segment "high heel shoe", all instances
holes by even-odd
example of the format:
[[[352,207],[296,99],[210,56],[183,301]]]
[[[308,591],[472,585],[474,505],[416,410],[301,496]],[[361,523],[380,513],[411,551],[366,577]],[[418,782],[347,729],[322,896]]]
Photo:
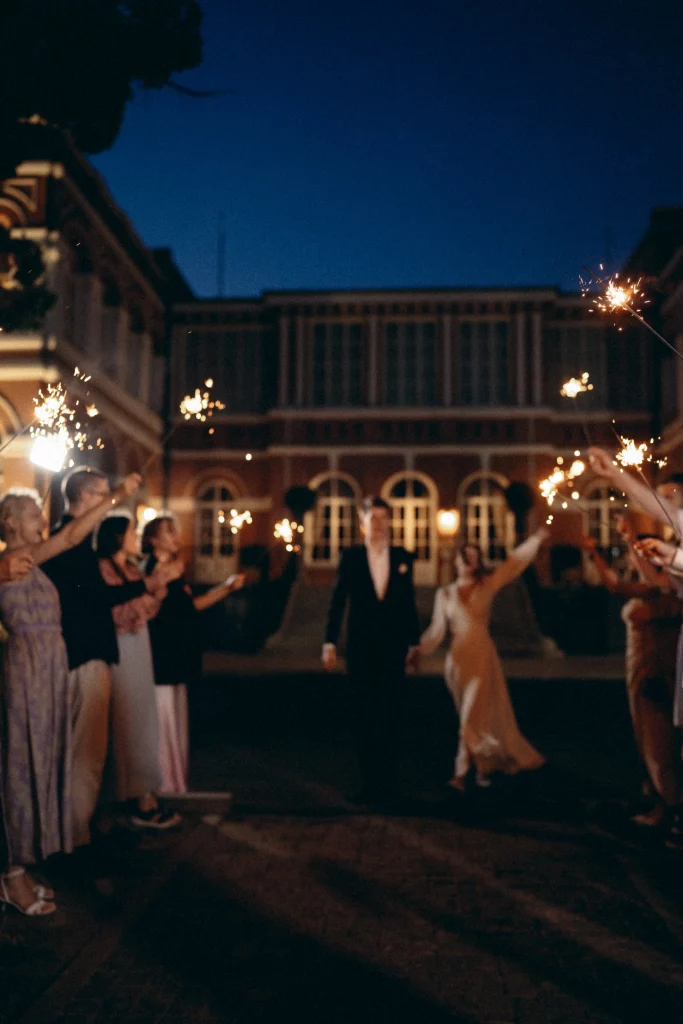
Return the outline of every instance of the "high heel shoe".
[[[13,879],[20,877],[26,873],[24,868],[17,868],[0,876],[0,902],[12,907],[25,916],[35,917],[40,916],[49,916],[57,910],[55,903],[50,902],[43,896],[38,894],[47,892],[44,886],[32,886],[33,890],[38,898],[26,908],[10,898],[7,888],[6,882]]]

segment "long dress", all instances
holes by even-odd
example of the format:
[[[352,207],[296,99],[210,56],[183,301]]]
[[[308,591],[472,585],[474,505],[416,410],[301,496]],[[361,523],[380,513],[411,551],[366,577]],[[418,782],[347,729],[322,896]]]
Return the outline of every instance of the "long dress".
[[[464,597],[458,581],[437,591],[431,624],[422,636],[420,647],[425,655],[436,649],[450,631],[452,639],[445,666],[445,679],[460,719],[458,751],[455,759],[454,782],[462,783],[473,765],[479,776],[487,777],[496,772],[514,774],[522,770],[536,769],[544,764],[544,758],[523,736],[518,727],[501,663],[489,631],[491,607],[497,592],[520,575],[536,556],[541,542],[537,537],[531,537],[512,552],[508,560],[477,582]]]
[[[71,760],[71,719],[69,707],[67,654],[61,630],[61,612],[58,592],[46,575],[35,567],[22,581],[0,585],[0,617],[9,635],[2,647],[3,668],[0,695],[0,816],[2,820],[2,866],[34,864],[57,852],[70,852],[72,848],[70,782]]]
[[[653,590],[646,595],[631,598],[622,608],[622,617],[626,625],[626,682],[629,705],[637,748],[654,790],[666,806],[673,807],[680,802],[683,783],[680,754],[680,736],[673,722],[673,701],[675,682],[676,652],[681,619],[681,602],[675,595]],[[614,591],[628,597],[629,589],[627,583]]]
[[[181,578],[169,583],[160,611],[148,624],[153,654],[159,727],[160,766],[162,778],[162,793],[187,792],[187,783],[189,748],[189,728],[187,686],[201,678],[202,659],[199,632],[199,614],[195,609],[192,594],[185,580]]]
[[[144,595],[113,608],[119,651],[119,663],[112,665],[112,678],[110,730],[111,763],[113,779],[114,799],[122,802],[135,799],[159,790],[161,783],[159,760],[159,729],[152,654],[147,621],[158,612],[161,602],[151,595]],[[100,568],[106,583],[113,586],[142,577],[138,571],[127,566],[122,575],[110,560],[101,559]]]

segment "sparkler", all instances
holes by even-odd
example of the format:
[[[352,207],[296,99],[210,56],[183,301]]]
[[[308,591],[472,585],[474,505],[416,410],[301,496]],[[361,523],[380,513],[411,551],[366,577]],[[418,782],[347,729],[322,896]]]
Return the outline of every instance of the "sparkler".
[[[583,372],[579,378],[572,377],[562,385],[560,392],[561,396],[574,400],[581,394],[594,390],[593,384],[589,382],[590,376],[589,372]],[[593,444],[592,443],[586,423],[581,420],[581,427],[586,441],[589,447]]]
[[[579,459],[575,460],[567,470],[562,468],[563,461],[560,457],[558,464],[550,475],[539,483],[539,489],[542,496],[550,508],[558,497],[562,500],[562,507],[567,508],[567,501],[559,491],[563,485],[571,483],[585,472],[585,463]],[[577,501],[580,497],[579,492],[573,489],[571,493],[572,500]]]
[[[235,508],[230,511],[230,518],[229,523],[232,533],[236,534],[242,529],[245,524],[251,524],[253,521],[250,510],[239,513]],[[224,518],[222,521],[219,514],[219,522],[224,522]]]
[[[214,385],[214,381],[211,377],[204,381],[204,391],[196,388],[194,394],[185,395],[179,405],[179,412],[187,422],[193,418],[203,423],[213,415],[215,411],[225,410],[225,405],[217,399],[212,399],[210,392]],[[178,425],[174,424],[161,439],[160,444],[162,448],[176,431]],[[155,451],[142,466],[141,475],[145,474],[158,455]]]
[[[185,395],[180,404],[180,412],[186,421],[194,418],[202,422],[213,415],[214,411],[225,409],[225,405],[219,401],[211,398],[210,391],[214,384],[213,379],[208,378],[204,385],[207,390],[203,391],[197,388],[193,395]]]
[[[616,279],[606,281],[593,272],[589,267],[583,266],[590,276],[605,289],[605,295],[600,299],[596,300],[596,308],[602,311],[612,312],[624,309],[636,319],[678,357],[683,361],[683,354],[656,330],[642,315],[639,309],[633,307],[633,302],[639,293],[638,283],[625,286],[616,284]],[[583,290],[585,295],[588,286],[584,286]]]
[[[622,449],[616,454],[616,460],[621,466],[621,472],[630,467],[635,468],[644,483],[649,489],[672,528],[680,544],[681,538],[679,530],[673,521],[666,507],[661,500],[655,489],[645,475],[642,468],[645,457],[648,453],[648,445],[644,443],[636,445],[634,441],[620,435],[613,421],[611,428]],[[666,464],[666,460],[655,460],[657,465]],[[654,457],[650,454],[646,461],[652,462]]]
[[[286,552],[299,552],[301,548],[300,544],[296,543],[297,535],[304,532],[304,526],[286,518],[275,524],[274,531],[274,538],[284,541]]]
[[[68,395],[61,382],[56,385],[48,384],[44,393],[41,389],[34,401],[34,421],[28,426],[33,440],[30,459],[33,464],[54,473],[62,471],[70,450],[76,448],[81,451],[93,449],[93,445],[88,442],[88,436],[77,419],[77,404],[72,408],[68,403]],[[79,375],[80,380],[86,381],[91,378],[80,375],[76,367],[75,375]],[[102,440],[98,437],[94,447],[103,448]]]

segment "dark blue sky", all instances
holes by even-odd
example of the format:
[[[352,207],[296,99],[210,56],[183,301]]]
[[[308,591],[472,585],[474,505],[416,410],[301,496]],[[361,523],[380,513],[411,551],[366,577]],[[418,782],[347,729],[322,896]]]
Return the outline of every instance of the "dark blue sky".
[[[651,206],[683,204],[683,59],[683,6],[679,0],[584,4],[543,0],[500,5],[472,0],[351,0],[329,4],[324,0],[205,0],[205,59],[201,68],[179,79],[194,88],[234,88],[234,95],[196,101],[169,91],[141,93],[130,106],[116,147],[95,159],[117,199],[149,245],[171,245],[182,270],[199,295],[215,295],[217,217],[224,212],[227,236],[226,295],[250,295],[265,289],[443,285],[558,284],[574,289],[583,262],[619,264],[644,230]]]

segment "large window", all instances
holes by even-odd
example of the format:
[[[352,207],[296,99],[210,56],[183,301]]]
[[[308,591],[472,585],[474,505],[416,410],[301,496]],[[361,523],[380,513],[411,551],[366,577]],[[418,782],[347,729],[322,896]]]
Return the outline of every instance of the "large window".
[[[601,327],[571,326],[552,326],[543,331],[543,366],[545,401],[549,404],[560,408],[564,411],[580,414],[581,410],[605,407],[610,403],[607,388],[605,330]],[[567,380],[580,377],[584,372],[588,372],[593,389],[578,396],[575,402],[569,402],[560,395],[561,386]]]
[[[605,486],[601,486],[590,491],[583,500],[586,533],[594,540],[601,551],[611,557],[617,557],[623,546],[623,542],[617,528],[618,519],[623,515],[623,499],[621,495]]]
[[[341,551],[355,542],[358,534],[358,515],[357,511],[360,495],[358,487],[348,479],[340,475],[332,474],[313,482],[311,486],[316,491],[316,504],[314,510],[307,514],[305,521],[304,544],[306,564],[317,567],[333,567],[337,565]]]
[[[225,578],[236,569],[238,562],[238,551],[239,533],[233,533],[230,526],[231,510],[234,506],[235,497],[229,485],[223,482],[218,482],[204,487],[197,496],[195,507],[195,575],[198,582],[207,583],[216,583]]]
[[[504,481],[500,478],[485,474],[481,474],[465,482],[460,499],[462,530],[465,541],[479,547],[486,563],[493,564],[503,561],[514,544],[514,518],[507,506],[504,493]]]
[[[422,474],[407,472],[391,478],[384,486],[382,495],[392,508],[391,543],[415,553],[414,577],[416,584],[431,585],[436,582],[438,550],[435,541],[435,527],[437,507],[437,491],[434,483]]]
[[[314,406],[340,407],[364,405],[363,338],[361,323],[314,323],[312,345],[312,388],[311,401]]]
[[[430,406],[435,404],[438,390],[436,376],[436,328],[433,322],[389,322],[385,328],[385,400],[387,404],[401,406]]]
[[[509,327],[507,322],[464,321],[460,323],[457,369],[459,384],[459,400],[462,405],[491,406],[507,405],[510,400]]]

